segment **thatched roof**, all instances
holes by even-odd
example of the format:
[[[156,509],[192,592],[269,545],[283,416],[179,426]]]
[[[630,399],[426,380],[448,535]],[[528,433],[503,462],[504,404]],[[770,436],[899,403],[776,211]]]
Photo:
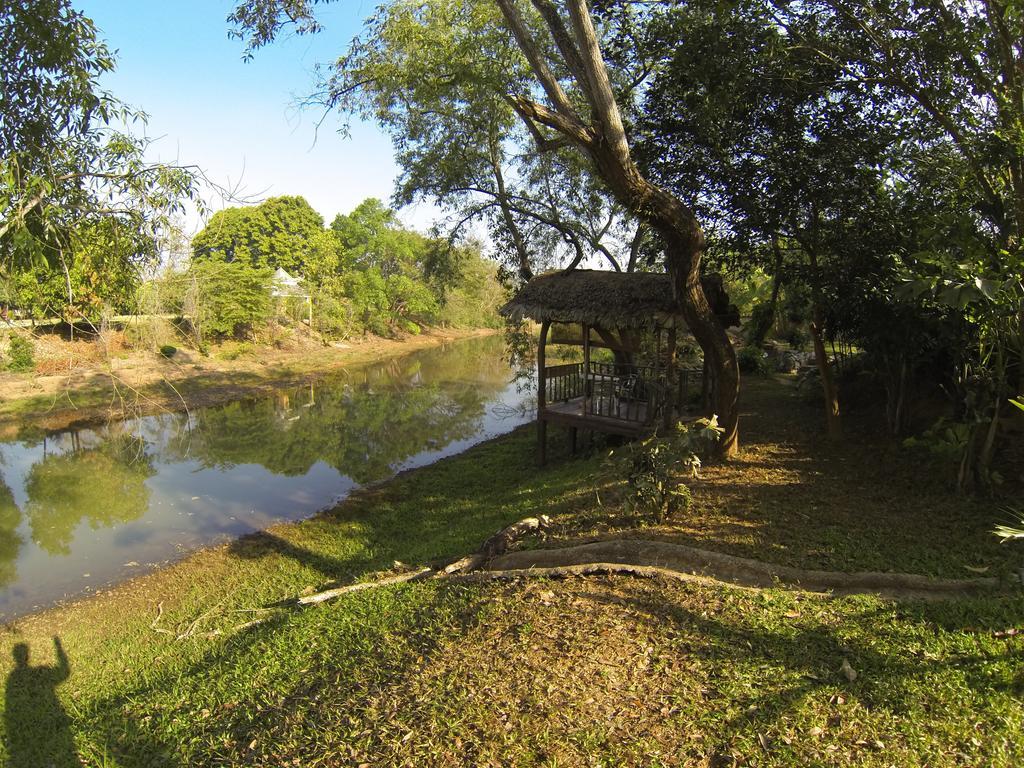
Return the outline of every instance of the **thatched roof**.
[[[684,322],[674,298],[670,277],[664,273],[626,273],[577,269],[570,272],[554,271],[533,278],[499,311],[502,316],[515,321],[527,318],[537,321],[584,323],[609,329],[634,328],[658,325],[665,327],[682,326]],[[724,294],[719,277],[716,293]]]

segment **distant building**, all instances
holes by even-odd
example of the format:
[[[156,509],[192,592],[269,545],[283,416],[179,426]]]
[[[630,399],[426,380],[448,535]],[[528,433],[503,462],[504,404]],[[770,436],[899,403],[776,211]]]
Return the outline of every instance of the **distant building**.
[[[271,294],[273,298],[282,299],[301,299],[305,301],[308,310],[306,322],[312,329],[313,321],[313,307],[311,294],[304,288],[300,279],[293,276],[279,266],[272,277]]]
[[[279,266],[274,274],[272,281],[272,296],[276,298],[283,297],[294,297],[307,298],[308,294],[302,285],[300,279],[293,276]]]

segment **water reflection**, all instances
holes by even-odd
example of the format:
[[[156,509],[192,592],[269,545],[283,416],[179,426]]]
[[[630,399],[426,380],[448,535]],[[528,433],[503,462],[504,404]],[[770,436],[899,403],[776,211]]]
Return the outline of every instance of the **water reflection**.
[[[0,588],[15,581],[17,573],[15,560],[22,545],[22,539],[18,532],[18,528],[21,522],[21,512],[14,499],[13,493],[4,481],[2,473],[0,476]]]
[[[526,399],[511,386],[498,339],[465,342],[342,373],[319,384],[279,392],[273,396],[180,414],[163,414],[95,429],[45,435],[28,433],[0,446],[0,614],[7,619],[62,597],[128,576],[216,540],[264,528],[275,521],[305,517],[347,493],[355,485],[382,479],[407,466],[423,464],[521,424],[531,415],[519,407]]]
[[[145,441],[133,435],[123,434],[110,437],[95,448],[81,448],[81,433],[72,433],[74,449],[67,453],[48,455],[29,469],[25,484],[28,501],[26,508],[33,542],[51,555],[68,555],[75,530],[85,520],[93,528],[107,527],[137,519],[149,508],[150,490],[144,483],[156,473]]]

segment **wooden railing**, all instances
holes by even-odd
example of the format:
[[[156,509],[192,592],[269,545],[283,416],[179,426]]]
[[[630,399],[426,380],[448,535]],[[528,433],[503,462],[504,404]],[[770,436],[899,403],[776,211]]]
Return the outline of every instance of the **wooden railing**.
[[[583,396],[583,363],[571,363],[545,367],[546,388],[545,397],[547,403],[566,402]]]
[[[677,369],[674,383],[667,380],[664,370],[647,365],[626,365],[591,362],[585,374],[582,362],[545,367],[545,405],[561,403],[582,398],[582,415],[603,417],[636,423],[651,423],[665,414],[666,405],[674,413],[681,414],[688,409],[692,397],[701,387],[702,373],[700,369]]]
[[[652,420],[662,399],[663,385],[654,379],[655,370],[653,366],[637,365],[626,366],[607,363],[591,362],[586,380],[587,390],[584,400],[584,415],[598,416],[631,422],[646,423]]]

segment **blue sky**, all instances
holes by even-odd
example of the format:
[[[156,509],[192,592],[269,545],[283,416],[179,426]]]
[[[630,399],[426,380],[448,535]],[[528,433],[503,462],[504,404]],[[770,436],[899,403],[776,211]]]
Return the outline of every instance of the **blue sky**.
[[[183,0],[175,3],[150,0],[76,0],[75,5],[95,21],[108,45],[117,51],[117,71],[105,80],[105,86],[124,101],[149,113],[148,135],[158,139],[151,151],[152,159],[199,165],[215,183],[228,187],[240,184],[244,193],[261,197],[286,194],[302,194],[329,222],[337,212],[348,212],[367,196],[389,199],[397,172],[389,139],[373,124],[353,123],[349,139],[336,134],[340,119],[331,115],[316,134],[317,112],[296,110],[295,101],[313,89],[315,64],[329,62],[342,53],[364,17],[373,11],[376,0],[350,0],[325,6],[320,14],[326,29],[317,36],[291,36],[257,52],[253,61],[242,61],[243,42],[229,39],[226,17],[233,7],[231,0]],[[423,206],[403,212],[403,220],[424,229],[434,217],[433,208]],[[215,210],[224,204],[216,198],[209,201]],[[192,228],[200,223],[194,219],[188,222]]]

